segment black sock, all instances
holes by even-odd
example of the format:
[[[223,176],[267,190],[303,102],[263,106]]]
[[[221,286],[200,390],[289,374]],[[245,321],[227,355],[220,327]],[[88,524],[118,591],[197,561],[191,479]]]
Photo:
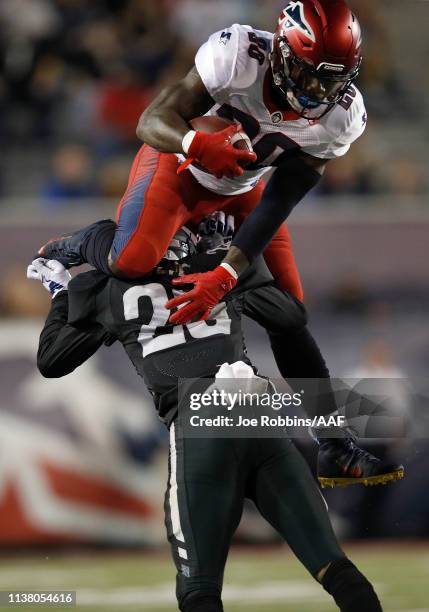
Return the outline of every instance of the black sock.
[[[223,612],[223,607],[220,596],[214,595],[195,594],[191,593],[182,602],[179,609],[183,612]]]
[[[307,326],[295,332],[273,333],[269,335],[271,345],[277,366],[281,374],[289,383],[294,391],[306,390],[305,410],[308,416],[312,418],[316,416],[328,416],[337,410],[335,395],[332,387],[329,370],[318,345]]]
[[[334,562],[330,565],[323,578],[322,583],[325,590],[332,595],[341,611],[342,612],[382,612],[382,608],[379,600],[371,584],[367,579],[355,566],[351,561],[345,558]]]
[[[85,261],[99,270],[110,276],[112,275],[108,262],[108,258],[111,248],[116,228],[115,222],[109,219],[105,219],[97,222],[88,227],[86,234],[81,247],[81,256]]]
[[[290,331],[281,333],[274,333],[270,334],[270,339],[277,365],[283,377],[296,378],[329,378],[330,374],[328,368],[317,343],[307,326],[295,331]]]

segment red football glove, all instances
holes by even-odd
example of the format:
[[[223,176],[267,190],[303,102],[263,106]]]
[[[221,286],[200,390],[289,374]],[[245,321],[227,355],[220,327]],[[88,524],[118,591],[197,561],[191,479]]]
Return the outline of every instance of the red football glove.
[[[231,144],[231,140],[233,136],[243,129],[241,124],[235,124],[221,131],[212,133],[206,133],[197,131],[189,147],[188,154],[188,159],[178,168],[178,174],[188,167],[192,162],[196,161],[206,169],[220,179],[224,176],[231,178],[242,176],[244,171],[238,162],[241,160],[248,162],[252,162],[256,161],[257,157],[255,153],[238,149]]]
[[[174,285],[194,284],[194,288],[188,292],[170,300],[166,303],[165,307],[170,310],[183,304],[188,303],[171,315],[169,320],[171,324],[180,325],[184,324],[197,320],[204,320],[208,318],[212,309],[223,297],[227,293],[233,289],[237,283],[237,279],[227,270],[223,266],[218,266],[215,270],[205,273],[199,273],[187,275],[177,278],[172,281]]]

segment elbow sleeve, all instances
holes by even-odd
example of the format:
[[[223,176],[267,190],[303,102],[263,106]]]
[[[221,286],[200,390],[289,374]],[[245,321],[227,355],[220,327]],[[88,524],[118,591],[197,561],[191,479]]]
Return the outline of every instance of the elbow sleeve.
[[[237,247],[246,255],[250,263],[263,252],[281,225],[287,218],[293,209],[302,199],[320,180],[321,176],[316,170],[299,159],[291,160],[286,167],[277,169],[265,191],[261,202],[243,223],[232,244]]]

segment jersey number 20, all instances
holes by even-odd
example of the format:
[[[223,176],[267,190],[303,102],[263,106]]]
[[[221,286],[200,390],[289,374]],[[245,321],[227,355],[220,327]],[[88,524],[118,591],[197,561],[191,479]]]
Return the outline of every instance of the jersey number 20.
[[[189,340],[206,338],[219,334],[231,334],[231,320],[228,315],[225,304],[221,304],[215,319],[208,322],[201,321],[182,326],[171,327],[171,332],[167,334],[163,328],[167,326],[170,313],[164,306],[169,297],[164,286],[158,283],[150,283],[150,284],[134,286],[127,290],[123,295],[123,303],[125,320],[129,321],[141,318],[139,310],[139,299],[143,297],[150,298],[153,310],[151,320],[141,326],[138,341],[141,344],[144,358],[153,353],[183,344],[187,341],[184,333],[187,328]]]

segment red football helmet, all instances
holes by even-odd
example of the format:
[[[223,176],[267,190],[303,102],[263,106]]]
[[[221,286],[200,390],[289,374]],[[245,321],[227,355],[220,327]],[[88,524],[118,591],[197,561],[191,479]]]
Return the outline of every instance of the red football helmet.
[[[351,82],[357,77],[362,60],[361,49],[362,37],[359,22],[343,0],[302,0],[290,2],[280,15],[278,25],[274,35],[271,62],[274,81],[293,109],[303,117],[310,119],[319,119],[341,100]]]

